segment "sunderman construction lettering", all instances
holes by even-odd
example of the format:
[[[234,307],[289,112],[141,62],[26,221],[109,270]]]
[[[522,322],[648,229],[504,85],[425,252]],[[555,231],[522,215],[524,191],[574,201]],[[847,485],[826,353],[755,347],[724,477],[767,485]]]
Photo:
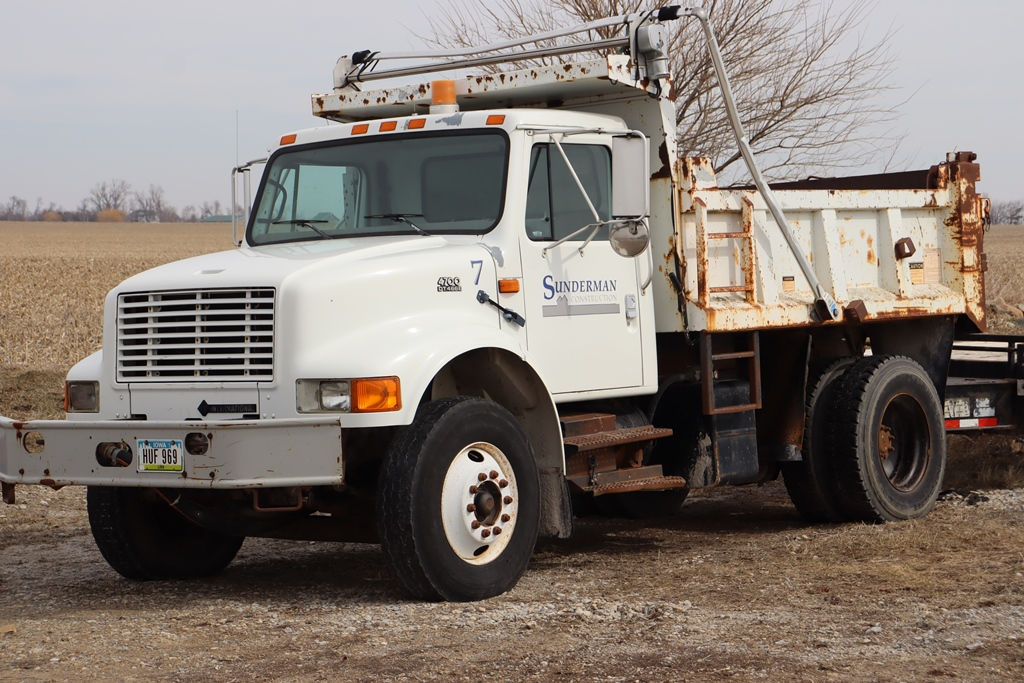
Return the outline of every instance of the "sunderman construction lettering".
[[[617,281],[612,279],[557,280],[551,274],[543,278],[544,298],[547,301],[555,300],[553,305],[542,306],[542,317],[555,317],[585,315],[617,314],[620,310],[617,295]]]
[[[557,294],[608,293],[616,292],[617,280],[596,279],[576,280],[555,280],[552,275],[548,275],[543,278],[544,300],[553,300]]]

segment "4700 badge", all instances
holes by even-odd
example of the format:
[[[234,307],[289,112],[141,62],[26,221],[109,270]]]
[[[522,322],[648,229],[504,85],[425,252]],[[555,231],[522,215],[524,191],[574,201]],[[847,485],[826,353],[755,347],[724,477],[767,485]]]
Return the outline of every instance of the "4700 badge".
[[[138,472],[156,471],[169,472],[183,472],[184,458],[183,440],[178,439],[164,439],[160,440],[154,439],[144,440],[137,440]]]

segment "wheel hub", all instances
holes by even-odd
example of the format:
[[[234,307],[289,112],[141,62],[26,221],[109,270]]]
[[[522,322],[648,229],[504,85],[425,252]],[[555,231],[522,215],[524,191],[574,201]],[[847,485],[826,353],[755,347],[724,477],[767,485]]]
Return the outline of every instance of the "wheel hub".
[[[518,495],[513,471],[507,459],[498,447],[488,443],[475,443],[461,450],[452,461],[445,478],[441,502],[443,524],[446,537],[453,550],[465,561],[474,564],[485,564],[497,558],[508,544],[514,530],[518,503]]]

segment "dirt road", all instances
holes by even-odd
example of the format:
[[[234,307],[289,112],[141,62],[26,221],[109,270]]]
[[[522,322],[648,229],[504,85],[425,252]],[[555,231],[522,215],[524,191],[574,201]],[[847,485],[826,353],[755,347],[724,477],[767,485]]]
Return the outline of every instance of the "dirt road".
[[[376,546],[248,540],[234,563],[218,578],[195,582],[130,583],[109,569],[91,542],[81,489],[18,488],[19,505],[0,507],[0,681],[161,681],[528,680],[672,681],[683,680],[916,681],[920,680],[1019,681],[1024,677],[1024,491],[996,491],[975,506],[954,495],[923,521],[875,526],[805,526],[777,483],[762,487],[695,493],[678,519],[653,523],[591,518],[580,520],[574,540],[542,543],[523,581],[509,594],[477,604],[422,604],[405,600],[384,570]]]

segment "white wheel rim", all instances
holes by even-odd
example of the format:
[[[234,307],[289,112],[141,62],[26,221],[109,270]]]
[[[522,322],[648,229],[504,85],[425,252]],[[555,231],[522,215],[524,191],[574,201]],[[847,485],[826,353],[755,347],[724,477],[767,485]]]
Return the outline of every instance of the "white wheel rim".
[[[513,536],[517,519],[519,496],[514,472],[508,460],[499,448],[490,443],[478,442],[463,448],[452,461],[445,477],[440,501],[443,529],[452,550],[465,562],[476,565],[486,564],[499,557]]]

